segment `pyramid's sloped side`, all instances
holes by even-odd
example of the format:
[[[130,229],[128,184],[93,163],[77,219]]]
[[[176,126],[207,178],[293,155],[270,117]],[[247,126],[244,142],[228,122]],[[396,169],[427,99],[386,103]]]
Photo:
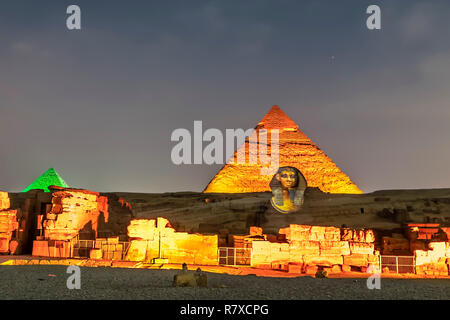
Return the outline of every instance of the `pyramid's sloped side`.
[[[62,179],[56,171],[52,169],[49,169],[41,176],[37,179],[25,189],[21,192],[26,192],[30,190],[37,189],[44,190],[45,192],[49,192],[49,191],[48,187],[54,185],[52,186],[57,186],[66,188],[69,187],[66,182]]]
[[[332,160],[327,156],[302,132],[297,127],[294,129],[290,122],[289,128],[279,130],[279,167],[286,166],[293,166],[300,170],[307,180],[308,186],[313,187],[317,187],[324,192],[335,193],[347,193],[358,194],[362,192],[350,179],[346,174],[342,172]],[[242,164],[230,161],[219,171],[204,190],[205,193],[237,193],[270,191],[269,183],[272,178],[272,175],[261,175],[260,171],[263,166],[259,160],[254,164],[249,163],[249,144],[247,140],[234,154],[234,159],[236,159],[237,155],[243,153],[246,155],[246,162]],[[279,123],[281,121],[267,120],[267,114],[257,126],[256,133],[262,128],[270,131],[269,127],[266,123]],[[278,108],[273,113],[273,108],[269,113],[277,117],[281,116],[287,117],[284,113],[280,113]],[[269,137],[266,147],[270,156],[271,145]]]

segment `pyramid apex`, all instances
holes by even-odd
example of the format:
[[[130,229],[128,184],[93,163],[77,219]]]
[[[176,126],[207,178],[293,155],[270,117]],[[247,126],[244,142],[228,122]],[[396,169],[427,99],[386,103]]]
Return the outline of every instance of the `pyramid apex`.
[[[56,171],[52,166],[51,168],[50,168],[46,171],[37,179],[30,185],[21,192],[26,192],[30,190],[37,189],[44,190],[45,192],[49,192],[49,191],[48,187],[53,185],[66,188],[69,187],[67,184]]]
[[[261,120],[258,124],[256,128],[259,129],[293,129],[298,130],[298,126],[281,108],[277,105],[273,105],[272,107]]]

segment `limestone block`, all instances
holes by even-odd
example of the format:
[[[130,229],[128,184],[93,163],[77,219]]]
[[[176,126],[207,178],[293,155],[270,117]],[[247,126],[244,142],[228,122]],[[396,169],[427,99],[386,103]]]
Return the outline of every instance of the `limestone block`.
[[[9,243],[10,239],[8,238],[0,238],[0,253],[9,253]]]
[[[353,240],[356,242],[365,242],[365,231],[363,230],[354,230],[353,235]]]
[[[374,252],[374,245],[373,243],[359,242],[350,242],[349,245],[351,254],[373,254]]]
[[[204,265],[218,265],[218,235],[212,235],[190,234],[183,232],[174,232],[170,236],[161,238],[161,250],[165,258],[169,259],[169,263],[188,263]]]
[[[369,265],[378,265],[379,263],[380,256],[377,254],[368,254],[367,257]]]
[[[101,249],[97,249],[95,248],[90,250],[90,258],[93,259],[102,259],[103,255],[103,253]]]
[[[249,231],[250,236],[261,236],[263,233],[263,229],[259,227],[252,226],[251,228],[250,226],[250,233]]]
[[[285,243],[270,243],[270,256],[273,262],[274,261],[289,261],[289,244]]]
[[[14,231],[18,229],[17,214],[17,210],[9,210],[5,211],[0,211],[0,235],[3,234],[6,238],[6,236],[11,237],[13,231]]]
[[[429,245],[429,247],[432,251],[433,256],[438,257],[445,257],[446,255],[446,242],[430,242]]]
[[[325,227],[325,230],[324,239],[330,241],[340,241],[341,239],[341,232],[340,228],[332,227]]]
[[[15,240],[11,240],[9,244],[9,251],[11,255],[18,254],[20,253],[21,247],[21,243],[19,241]]]
[[[308,265],[304,267],[304,273],[310,275],[314,275],[316,274],[318,270],[318,266],[314,265]]]
[[[289,263],[288,266],[288,273],[293,273],[298,274],[302,273],[303,265],[301,264],[297,264]]]
[[[10,203],[9,194],[6,192],[0,191],[0,211],[2,210],[6,210],[10,208]]]
[[[153,219],[135,219],[130,221],[128,228],[128,236],[131,238],[135,238],[149,240],[154,241],[155,237],[159,237],[159,233],[156,230],[156,221]]]
[[[435,275],[440,275],[444,276],[449,274],[448,264],[441,262],[434,262],[432,263],[424,264],[420,265],[416,265],[416,274]]]
[[[310,265],[329,266],[343,264],[343,257],[338,255],[334,255],[326,256],[322,255],[318,256],[314,256],[304,255],[303,260],[305,265]]]
[[[353,241],[353,230],[348,228],[343,228],[341,234],[341,240],[344,241]]]
[[[130,242],[130,246],[125,258],[126,261],[144,261],[146,257],[147,247],[147,241],[145,240],[131,240]]]
[[[36,240],[34,241],[33,242],[32,255],[35,256],[44,256],[48,257],[49,255],[48,241],[44,240]]]
[[[341,240],[345,241],[362,242],[371,243],[375,241],[375,235],[373,230],[369,229],[363,229],[359,230],[347,228],[343,228],[341,234]]]
[[[271,261],[272,263],[270,252],[270,242],[268,241],[253,241],[252,256],[252,260],[251,262],[252,266],[269,265],[270,267]]]
[[[360,267],[364,266],[367,267],[368,265],[368,256],[364,254],[352,254],[343,257],[343,264],[353,266]]]
[[[339,265],[333,265],[331,269],[328,271],[331,273],[341,273],[342,271],[341,266]]]
[[[342,267],[342,272],[346,273],[351,272],[351,266],[349,265],[343,264]]]
[[[320,255],[320,246],[318,241],[290,241],[289,246],[290,256],[295,256],[310,255]]]
[[[365,242],[368,243],[373,243],[375,240],[375,234],[373,230],[369,229],[370,230],[365,230]]]
[[[292,241],[298,241],[311,240],[310,229],[311,231],[311,226],[303,225],[299,225],[291,224],[289,227],[280,229],[279,234],[284,234],[287,240]]]
[[[310,239],[310,240],[317,241],[325,240],[325,235],[326,227],[320,226],[312,226],[311,229],[310,234],[311,232]]]
[[[320,255],[349,255],[350,251],[349,242],[345,241],[321,241],[319,242],[320,250]]]

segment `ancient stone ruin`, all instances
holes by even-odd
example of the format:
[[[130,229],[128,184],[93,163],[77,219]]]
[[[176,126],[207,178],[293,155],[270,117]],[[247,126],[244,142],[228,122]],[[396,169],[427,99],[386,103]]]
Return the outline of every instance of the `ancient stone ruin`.
[[[128,228],[128,235],[130,238],[130,248],[126,256],[126,261],[141,261],[149,263],[156,259],[165,260],[171,263],[183,263],[203,265],[217,265],[218,239],[218,235],[211,235],[191,234],[184,232],[177,232],[171,226],[168,220],[163,218],[145,219],[132,220]]]
[[[38,219],[40,223],[38,229],[43,230],[43,235],[38,237],[33,243],[33,255],[40,256],[63,257],[71,257],[73,248],[72,241],[76,239],[82,229],[89,225],[93,240],[97,237],[97,233],[100,213],[103,213],[106,223],[108,220],[108,206],[107,199],[101,196],[97,193],[86,190],[65,188],[53,186],[49,188],[52,193],[52,200],[51,210],[44,215],[39,215]]]
[[[121,196],[110,194],[103,195],[88,190],[51,186],[48,193],[38,190],[12,195],[0,191],[0,254],[29,254],[41,258],[75,258],[89,261],[90,265],[111,265],[111,261],[129,263],[133,266],[183,264],[195,266],[217,266],[224,265],[252,267],[256,269],[299,274],[335,274],[351,272],[367,272],[371,266],[391,274],[395,269],[381,266],[382,257],[411,257],[411,273],[426,276],[439,276],[448,275],[450,258],[450,228],[436,223],[406,223],[402,229],[396,228],[395,232],[381,229],[310,225],[292,223],[285,227],[278,228],[278,232],[266,231],[260,226],[249,226],[245,235],[223,227],[216,232],[189,232],[177,230],[179,223],[162,217],[149,218],[135,217],[134,207]]]
[[[12,240],[13,233],[17,233],[18,227],[19,227],[17,219],[17,210],[10,210],[10,200],[8,196],[8,193],[0,191],[0,253],[15,253],[18,245],[18,241]]]

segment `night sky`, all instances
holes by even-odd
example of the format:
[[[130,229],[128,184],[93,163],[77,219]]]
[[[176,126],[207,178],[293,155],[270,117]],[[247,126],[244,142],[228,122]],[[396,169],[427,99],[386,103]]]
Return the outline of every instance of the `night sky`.
[[[178,128],[193,129],[193,120],[203,120],[203,128],[253,128],[274,103],[279,105],[322,150],[365,192],[383,189],[437,188],[450,187],[450,1],[277,1],[273,0],[237,1],[15,1],[0,2],[0,189],[11,192],[20,191],[50,167],[54,167],[70,186],[102,191],[158,192],[177,191],[201,191],[222,165],[173,165],[170,158],[171,149],[177,143],[169,141],[172,131]],[[69,31],[66,27],[66,7],[71,4],[80,5],[82,13],[82,30]],[[366,7],[372,4],[381,6],[381,30],[369,31],[366,26]]]

